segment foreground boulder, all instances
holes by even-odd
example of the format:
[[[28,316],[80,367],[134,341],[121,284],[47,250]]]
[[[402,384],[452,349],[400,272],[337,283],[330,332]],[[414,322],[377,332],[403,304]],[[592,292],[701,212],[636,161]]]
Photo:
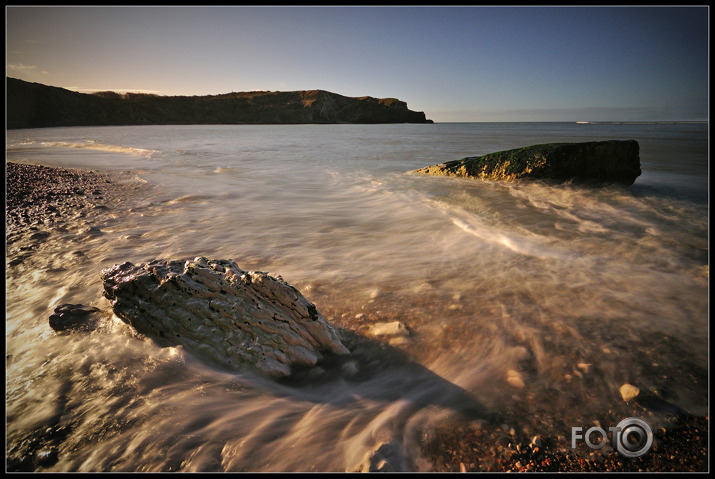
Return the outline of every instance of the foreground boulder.
[[[158,260],[136,266],[129,262],[102,270],[101,274],[106,298],[112,301],[114,313],[141,333],[153,339],[160,345],[181,345],[196,354],[231,369],[240,369],[248,365],[271,377],[289,376],[293,365],[313,366],[324,357],[322,353],[348,354],[347,350],[334,329],[307,299],[294,287],[265,273],[243,271],[231,260],[210,260],[200,257],[186,261],[170,261]]]
[[[526,178],[561,180],[580,180],[621,183],[630,186],[641,173],[638,142],[634,140],[612,140],[606,141],[575,143],[556,143],[536,145],[474,157],[469,157],[419,169],[414,172],[431,175],[470,177],[492,180],[514,180]]]

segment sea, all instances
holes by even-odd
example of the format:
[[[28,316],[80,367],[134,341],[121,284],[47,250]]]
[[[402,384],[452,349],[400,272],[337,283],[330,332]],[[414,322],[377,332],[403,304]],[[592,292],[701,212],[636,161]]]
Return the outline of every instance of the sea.
[[[709,123],[564,122],[560,123],[452,123],[368,125],[212,125],[83,127],[7,130],[6,161],[91,170],[106,174],[133,193],[104,198],[109,207],[77,219],[33,250],[33,264],[20,275],[6,272],[6,433],[8,451],[30,450],[44,471],[211,471],[302,472],[360,471],[375,467],[376,450],[390,450],[382,470],[430,471],[423,447],[443,424],[465,422],[474,427],[496,427],[527,439],[535,435],[569,444],[572,427],[611,426],[625,417],[639,412],[655,429],[667,421],[667,414],[625,404],[618,390],[626,382],[674,407],[700,416],[709,412]],[[102,294],[100,271],[117,263],[190,258],[232,259],[244,270],[270,272],[296,287],[339,332],[365,340],[350,374],[333,374],[322,380],[275,381],[248,370],[229,371],[210,365],[180,347],[160,347],[119,320]],[[522,181],[502,182],[412,174],[415,169],[452,160],[541,143],[634,139],[639,142],[642,173],[631,186]],[[49,327],[48,316],[65,302],[100,308],[101,326],[89,331],[61,335]],[[408,334],[376,337],[370,326],[399,321]],[[101,229],[102,235],[82,235],[89,224]]]

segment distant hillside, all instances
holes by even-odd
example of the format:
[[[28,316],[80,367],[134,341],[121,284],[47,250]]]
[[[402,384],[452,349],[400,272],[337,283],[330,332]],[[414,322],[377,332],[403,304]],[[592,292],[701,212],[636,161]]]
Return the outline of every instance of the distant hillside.
[[[66,126],[176,124],[287,124],[322,123],[432,123],[423,113],[409,110],[405,102],[392,98],[348,97],[321,90],[278,92],[243,92],[209,96],[161,96],[146,94],[121,94],[110,92],[83,94],[59,88],[7,78],[6,112],[8,129]]]

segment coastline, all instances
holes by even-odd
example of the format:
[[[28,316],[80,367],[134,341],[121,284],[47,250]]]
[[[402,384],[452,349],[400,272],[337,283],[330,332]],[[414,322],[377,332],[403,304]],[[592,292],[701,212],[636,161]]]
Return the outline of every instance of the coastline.
[[[130,208],[128,199],[147,186],[128,181],[120,176],[88,170],[12,162],[6,162],[6,276],[16,274],[15,267],[22,264],[32,256],[32,252],[46,242],[67,237],[102,235],[102,230],[97,225],[113,219]],[[83,254],[80,248],[73,253],[78,257]]]
[[[433,471],[561,471],[566,472],[591,471],[708,471],[708,445],[709,417],[678,415],[673,417],[672,427],[654,431],[656,442],[652,451],[637,459],[624,458],[612,449],[595,454],[582,445],[574,451],[569,448],[569,438],[562,439],[543,437],[541,446],[531,447],[531,438],[515,436],[501,428],[456,421],[447,423],[430,432],[428,438],[421,445],[422,453]],[[6,168],[6,277],[19,277],[25,269],[31,267],[32,252],[46,241],[69,233],[89,235],[102,234],[97,218],[109,211],[116,212],[124,207],[116,199],[137,191],[107,175],[95,171],[42,166],[7,162]],[[8,470],[42,470],[41,465],[23,463],[11,457],[13,445],[8,443]],[[633,416],[647,415],[647,408],[633,404]],[[81,248],[72,253],[82,257]]]

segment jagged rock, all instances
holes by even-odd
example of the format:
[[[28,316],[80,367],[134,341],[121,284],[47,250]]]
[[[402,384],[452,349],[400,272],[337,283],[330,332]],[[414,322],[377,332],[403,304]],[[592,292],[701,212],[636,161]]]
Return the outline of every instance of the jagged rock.
[[[575,143],[557,143],[536,145],[452,161],[415,170],[418,173],[440,176],[452,176],[511,181],[524,178],[539,178],[557,180],[588,180],[602,182],[614,182],[631,185],[641,173],[638,142],[634,140],[612,140],[606,141]]]
[[[55,308],[54,313],[49,318],[49,323],[52,329],[56,331],[64,331],[74,329],[81,329],[89,326],[89,320],[92,314],[100,310],[94,307],[86,307],[81,304],[64,304]]]
[[[292,365],[312,366],[322,359],[325,350],[339,355],[349,353],[334,329],[308,300],[296,289],[287,283],[263,272],[249,272],[242,270],[231,260],[212,260],[197,256],[194,260],[182,261],[157,260],[136,266],[128,262],[105,269],[101,272],[106,298],[111,300],[115,314],[143,334],[153,339],[160,345],[182,345],[197,355],[214,361],[223,367],[239,369],[249,365],[272,377],[290,376]]]

